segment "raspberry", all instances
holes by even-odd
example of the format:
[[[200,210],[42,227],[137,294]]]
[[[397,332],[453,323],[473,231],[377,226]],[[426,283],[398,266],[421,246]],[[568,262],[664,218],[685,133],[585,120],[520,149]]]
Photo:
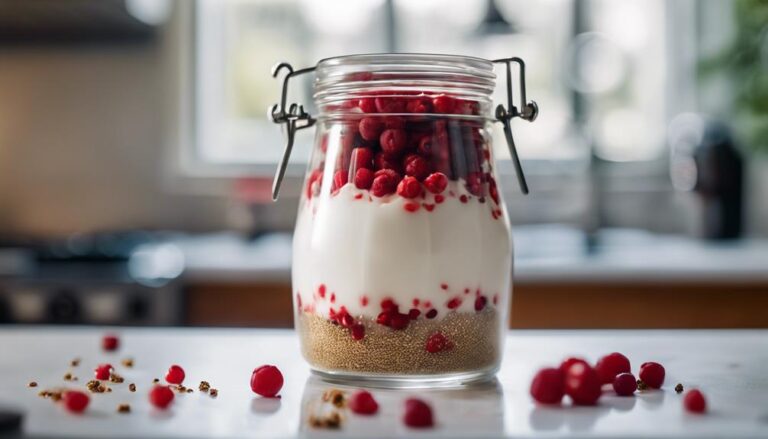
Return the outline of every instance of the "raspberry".
[[[408,315],[411,320],[415,320],[419,317],[421,313],[422,312],[417,309],[413,308],[409,310]]]
[[[405,128],[405,119],[401,117],[393,116],[388,116],[390,117],[385,117],[383,121],[385,129],[401,129]]]
[[[358,323],[351,326],[350,331],[351,335],[354,340],[362,340],[364,337],[365,332],[365,328],[362,324]]]
[[[378,403],[368,391],[360,390],[352,394],[349,399],[348,406],[352,412],[362,415],[374,415],[378,410]]]
[[[338,170],[334,175],[332,190],[332,192],[336,192],[347,183],[348,179],[348,173],[342,170]]]
[[[382,197],[395,192],[397,186],[400,179],[399,175],[394,171],[390,169],[381,169],[374,174],[375,176],[371,186],[371,192],[378,197]]]
[[[417,180],[422,181],[427,178],[430,174],[430,170],[428,162],[423,158],[417,155],[408,155],[405,160],[405,165],[404,167],[406,176],[414,176]]]
[[[601,394],[601,384],[600,379],[597,373],[592,367],[585,363],[577,362],[569,367],[565,372],[565,393],[571,397],[575,405],[595,405]]]
[[[417,152],[421,155],[425,157],[429,157],[431,155],[433,146],[431,136],[423,136],[418,140],[417,147]]]
[[[280,372],[278,368],[272,365],[264,365],[254,369],[251,378],[250,385],[253,392],[265,397],[275,397],[281,389],[284,382],[282,373]]]
[[[438,312],[437,311],[436,309],[430,309],[425,315],[426,318],[428,319],[432,319],[436,317]]]
[[[103,336],[101,341],[102,349],[109,352],[117,350],[119,346],[119,339],[116,335],[108,334]]]
[[[444,196],[437,194],[439,195],[435,195],[435,200],[436,204],[441,204],[444,200],[445,199]]]
[[[424,203],[423,204],[424,208],[429,212],[431,212],[434,210],[435,206],[434,204]]]
[[[686,393],[683,399],[684,408],[689,412],[699,414],[703,414],[706,410],[706,400],[703,394],[700,390],[696,389],[692,389]]]
[[[457,297],[454,297],[447,302],[446,305],[449,309],[454,309],[458,308],[461,304],[462,303],[462,299]]]
[[[428,428],[434,425],[432,410],[430,406],[422,400],[415,398],[410,398],[405,401],[405,412],[403,420],[407,426],[415,428]]]
[[[406,148],[407,137],[404,130],[400,129],[385,129],[379,137],[380,145],[384,153],[392,155],[398,155]]]
[[[385,169],[389,169],[394,171],[399,174],[401,174],[402,168],[401,163],[397,156],[391,156],[382,152],[380,152],[375,155],[374,160],[374,169],[379,170]]]
[[[360,120],[358,127],[361,136],[364,140],[371,141],[376,140],[381,134],[384,129],[384,125],[380,119],[376,117],[367,117]]]
[[[393,313],[390,318],[389,325],[392,329],[397,330],[401,330],[406,328],[410,322],[410,318],[408,314]]]
[[[595,367],[603,384],[613,383],[616,376],[621,373],[627,373],[631,371],[630,362],[628,358],[620,353],[615,352],[610,354],[606,355],[599,359]]]
[[[569,368],[573,365],[577,363],[580,363],[589,366],[589,365],[584,359],[575,357],[570,357],[563,361],[559,367],[560,370],[564,373],[566,373]]]
[[[62,396],[65,408],[70,412],[75,413],[80,413],[84,412],[88,405],[90,401],[89,397],[85,392],[79,391],[70,390],[65,392]]]
[[[617,395],[622,396],[632,396],[637,389],[637,381],[634,375],[628,372],[624,372],[615,376],[615,377],[612,383],[613,388]]]
[[[429,99],[425,98],[416,98],[408,101],[406,108],[407,112],[412,113],[428,113],[432,111],[432,103]]]
[[[383,311],[398,312],[398,305],[392,299],[388,298],[382,300],[380,305]]]
[[[475,311],[479,312],[483,310],[485,307],[487,303],[487,298],[484,296],[480,296],[476,297],[474,305]]]
[[[442,173],[440,172],[436,172],[425,178],[424,183],[425,186],[428,191],[434,194],[440,194],[446,189],[448,181],[447,177]]]
[[[355,321],[353,317],[345,311],[341,316],[339,320],[342,326],[348,328],[352,327],[355,323]]]
[[[378,112],[383,113],[402,113],[405,111],[406,103],[402,98],[392,97],[376,97],[375,100],[375,104]]]
[[[370,189],[372,185],[374,178],[374,172],[369,169],[365,168],[360,168],[355,172],[354,182],[355,186],[359,189]]]
[[[384,326],[390,326],[391,320],[393,313],[389,311],[382,311],[377,317],[377,323]]]
[[[440,95],[435,97],[432,102],[435,112],[444,114],[448,114],[453,113],[456,105],[456,102],[454,98],[444,95]]]
[[[531,396],[538,402],[544,404],[560,404],[565,392],[564,385],[564,376],[563,372],[556,368],[545,368],[538,371],[534,377],[531,384],[530,391]]]
[[[326,292],[326,287],[324,284],[320,284],[318,287],[318,294],[320,298],[325,298]]]
[[[654,362],[648,362],[641,364],[638,376],[639,379],[646,383],[649,387],[658,389],[662,386],[665,376],[665,369],[661,364]]]
[[[358,102],[358,107],[365,113],[376,113],[376,106],[374,98],[361,98]]]
[[[105,380],[109,379],[113,368],[110,364],[100,364],[94,369],[95,375],[95,379],[100,380]]]
[[[155,385],[151,390],[149,394],[149,399],[151,404],[157,408],[162,409],[167,408],[174,399],[174,394],[172,390],[167,386]]]
[[[428,337],[425,347],[426,351],[430,353],[436,353],[451,349],[453,347],[453,343],[447,339],[445,335],[440,332],[436,332]]]
[[[168,383],[173,384],[180,384],[184,381],[185,377],[185,372],[182,367],[176,365],[172,365],[168,370],[167,375],[166,373],[165,379]]]
[[[466,204],[468,202],[468,198],[467,195],[462,194],[459,198],[460,202]]]
[[[373,159],[374,155],[373,151],[369,148],[363,147],[353,148],[351,155],[350,164],[352,169],[358,169],[362,168],[373,169]]]
[[[397,187],[397,194],[405,198],[409,198],[410,199],[415,198],[421,194],[422,190],[421,185],[417,179],[411,176],[407,176],[401,180]]]

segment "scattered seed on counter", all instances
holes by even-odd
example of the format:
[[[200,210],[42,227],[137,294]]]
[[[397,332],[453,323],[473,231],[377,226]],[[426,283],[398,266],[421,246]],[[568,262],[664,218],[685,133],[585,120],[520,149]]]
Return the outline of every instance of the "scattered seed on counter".
[[[201,381],[199,385],[199,390],[202,392],[208,392],[210,388],[211,387],[209,382],[205,381]]]
[[[126,358],[121,361],[121,363],[122,365],[127,368],[132,368],[134,365],[134,360],[131,358]]]
[[[63,377],[64,380],[67,381],[78,381],[78,378],[68,372]]]
[[[186,391],[186,393],[193,393],[194,390],[191,388],[187,388]]]
[[[93,393],[102,393],[111,391],[111,389],[109,389],[103,384],[100,381],[96,380],[90,380],[86,385],[87,390],[88,390]]]
[[[338,389],[329,389],[323,393],[322,400],[325,402],[329,402],[336,407],[343,408],[346,404],[345,397],[345,393]]]
[[[218,390],[215,388],[211,388],[209,392],[210,396],[210,397],[215,398],[218,396]]]
[[[154,378],[152,382],[154,383],[152,384],[156,384],[160,382],[161,381],[157,378]]]
[[[80,358],[76,358],[70,361],[70,366],[73,367],[78,367],[80,364],[81,360]]]
[[[50,399],[55,402],[56,402],[62,399],[62,390],[43,390],[38,393],[38,397],[39,396],[46,399]]]
[[[126,414],[131,412],[131,408],[129,404],[119,404],[117,408],[117,412],[122,414]]]
[[[113,373],[110,374],[110,379],[109,377],[110,382],[115,383],[122,383],[124,382],[124,378],[121,376],[113,372]]]
[[[135,392],[136,390],[136,385],[134,383],[130,383],[128,387],[129,391],[131,392]]]
[[[111,393],[112,392],[112,388],[106,387],[106,391],[107,393]],[[104,387],[103,385],[102,387]]]
[[[38,383],[34,381],[30,381],[27,386],[31,388],[33,388],[38,386]]]
[[[181,385],[176,385],[178,386],[172,386],[170,387],[180,393],[186,393],[187,388],[185,386]]]
[[[675,387],[674,389],[678,394],[683,392],[684,390],[684,386],[680,383],[678,383]]]
[[[639,379],[637,381],[637,390],[640,391],[644,391],[648,389],[648,386],[643,380]]]

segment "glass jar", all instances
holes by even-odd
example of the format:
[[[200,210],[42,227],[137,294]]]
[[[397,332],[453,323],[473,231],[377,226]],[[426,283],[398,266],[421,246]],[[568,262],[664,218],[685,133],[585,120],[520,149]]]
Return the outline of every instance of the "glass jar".
[[[512,260],[510,225],[497,182],[489,129],[495,76],[492,61],[462,56],[381,54],[345,56],[323,60],[315,68],[314,100],[319,111],[314,147],[303,188],[294,235],[292,278],[296,326],[303,354],[314,371],[326,378],[365,381],[394,386],[465,382],[491,378],[499,368],[510,303]],[[294,105],[292,123],[305,121],[307,127],[316,121]],[[289,150],[294,136],[289,124]]]

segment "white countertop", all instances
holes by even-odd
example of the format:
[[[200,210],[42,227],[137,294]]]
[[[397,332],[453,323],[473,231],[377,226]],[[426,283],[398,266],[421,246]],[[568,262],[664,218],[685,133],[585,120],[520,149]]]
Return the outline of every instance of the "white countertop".
[[[305,437],[380,437],[408,436],[427,437],[549,437],[690,438],[713,437],[748,438],[768,437],[768,331],[581,331],[514,331],[507,340],[504,362],[496,384],[456,390],[373,390],[381,405],[380,414],[370,418],[349,416],[340,432],[312,430],[306,423],[307,407],[319,398],[324,389],[334,387],[311,377],[299,354],[293,331],[212,329],[121,329],[123,345],[117,354],[106,354],[99,351],[100,329],[47,327],[39,329],[7,327],[0,329],[0,406],[25,411],[24,433],[31,436],[118,437],[259,437],[282,438]],[[617,349],[632,359],[634,372],[641,362],[653,360],[664,363],[668,374],[664,389],[628,397],[604,396],[597,407],[537,407],[528,396],[529,381],[538,367],[557,364],[565,355],[580,354],[591,360]],[[89,410],[82,416],[71,415],[36,395],[41,388],[64,385],[63,374],[71,369],[84,385],[96,363],[107,362],[117,365],[127,355],[135,359],[134,369],[117,368],[127,380],[111,393],[93,395]],[[221,391],[216,400],[198,392],[178,396],[171,410],[161,413],[151,409],[145,398],[153,377],[161,377],[172,362],[186,368],[188,386],[205,379]],[[276,364],[287,378],[281,399],[263,399],[251,393],[248,383],[252,369],[264,363]],[[433,403],[437,427],[427,432],[408,430],[400,420],[403,399],[415,394]],[[702,417],[684,413],[680,396],[671,390],[677,382],[704,390],[712,411]],[[116,405],[124,402],[132,404],[132,414],[115,414]],[[75,357],[83,358],[80,367],[70,368],[68,362]],[[128,382],[136,382],[139,391],[130,394],[126,388]],[[41,384],[35,389],[25,387],[31,379]]]
[[[634,282],[720,282],[729,284],[755,282],[768,283],[768,240],[754,239],[719,242],[704,241],[676,235],[661,235],[635,230],[618,229],[601,231],[599,244],[593,253],[585,252],[584,235],[578,230],[557,225],[519,226],[514,230],[515,252],[515,282],[519,284],[542,282],[590,282],[611,281]],[[176,242],[184,255],[186,267],[184,278],[194,281],[233,281],[290,282],[291,250],[291,235],[278,233],[265,236],[249,244],[234,233],[223,233],[182,239]]]

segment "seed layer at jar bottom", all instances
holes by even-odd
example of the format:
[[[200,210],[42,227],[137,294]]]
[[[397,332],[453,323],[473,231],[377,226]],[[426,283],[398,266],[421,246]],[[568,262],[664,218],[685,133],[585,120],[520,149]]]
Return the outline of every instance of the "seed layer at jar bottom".
[[[426,375],[478,371],[495,368],[500,360],[500,347],[499,314],[494,310],[488,309],[480,313],[453,313],[440,320],[421,319],[411,322],[406,330],[393,330],[376,323],[375,319],[362,318],[362,323],[365,327],[365,339],[357,340],[350,337],[348,329],[319,316],[303,313],[297,317],[297,328],[300,336],[303,355],[315,368],[329,371],[353,373],[399,375]]]

